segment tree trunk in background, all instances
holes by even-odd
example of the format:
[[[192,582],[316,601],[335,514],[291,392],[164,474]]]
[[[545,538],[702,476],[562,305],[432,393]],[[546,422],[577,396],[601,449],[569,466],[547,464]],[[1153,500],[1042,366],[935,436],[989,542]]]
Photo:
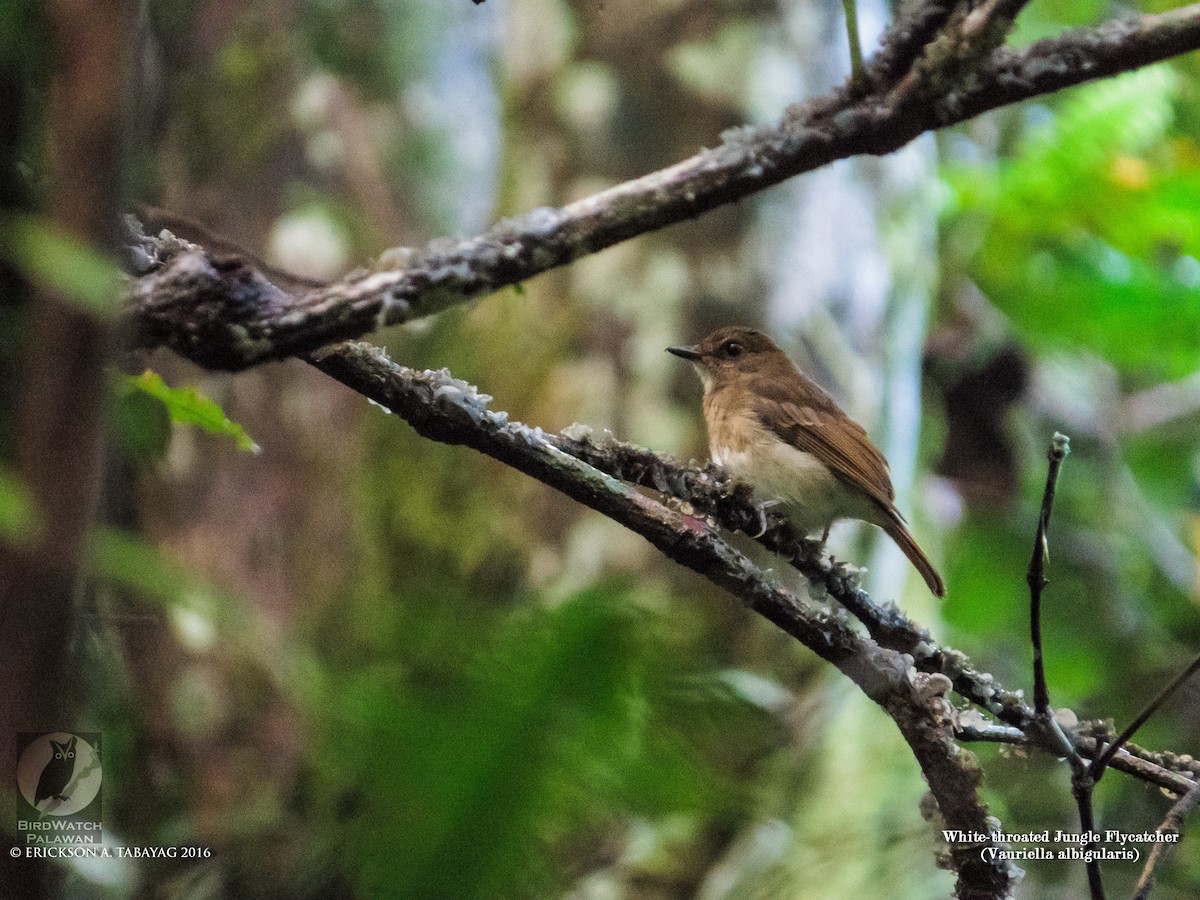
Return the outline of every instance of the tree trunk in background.
[[[76,644],[77,602],[86,561],[86,545],[99,491],[106,361],[114,340],[110,323],[83,309],[76,300],[43,287],[28,294],[25,343],[15,383],[21,387],[15,401],[15,434],[11,439],[16,473],[28,496],[36,522],[24,547],[0,546],[0,645],[6,650],[0,671],[0,756],[8,771],[16,757],[17,732],[75,729],[80,684]],[[82,243],[108,251],[116,251],[127,46],[132,21],[131,4],[123,0],[57,0],[45,7],[55,60],[46,124],[49,182],[45,204],[51,224]],[[10,895],[46,896],[61,869],[42,860],[13,863],[5,848],[3,884]],[[14,779],[6,773],[0,806],[0,827],[11,829],[24,802],[16,793]]]

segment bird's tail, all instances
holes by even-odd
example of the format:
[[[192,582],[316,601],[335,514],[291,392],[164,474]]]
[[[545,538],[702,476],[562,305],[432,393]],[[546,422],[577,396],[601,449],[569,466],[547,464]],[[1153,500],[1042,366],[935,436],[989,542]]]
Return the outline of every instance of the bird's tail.
[[[905,554],[924,579],[930,590],[934,595],[940,598],[945,596],[945,586],[942,578],[906,528],[897,511],[892,510],[893,515],[881,526]]]

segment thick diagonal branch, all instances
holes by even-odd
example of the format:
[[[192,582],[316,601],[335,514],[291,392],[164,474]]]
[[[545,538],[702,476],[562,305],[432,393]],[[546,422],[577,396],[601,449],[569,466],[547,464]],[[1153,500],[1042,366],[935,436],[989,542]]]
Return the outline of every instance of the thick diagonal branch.
[[[1035,714],[1018,693],[1004,689],[991,675],[978,671],[963,653],[937,644],[928,632],[893,606],[879,606],[858,586],[854,570],[827,557],[818,544],[794,533],[784,519],[768,513],[767,529],[756,536],[758,542],[796,567],[811,583],[810,591],[823,592],[853,613],[864,624],[876,645],[907,656],[920,674],[946,676],[957,693],[1006,724],[1010,729],[988,729],[982,738],[969,727],[960,730],[968,740],[990,739],[1057,752],[1031,725]],[[567,430],[570,437],[512,424],[509,429],[540,446],[545,443],[572,472],[587,472],[607,490],[620,483],[639,485],[680,501],[690,517],[702,516],[729,530],[761,531],[761,517],[748,486],[733,482],[720,467],[684,467],[668,457],[606,436],[594,441],[588,429],[577,426]],[[429,383],[438,403],[454,405],[475,397],[474,388],[443,373],[418,373],[396,366],[376,349],[354,344],[326,352],[314,363],[355,390],[391,409],[389,394],[399,383],[407,393],[415,390],[409,382]],[[1130,745],[1113,759],[1110,765],[1143,781],[1177,792],[1186,791],[1200,775],[1199,762]],[[406,418],[419,415],[421,433],[444,442],[466,444],[512,464],[485,438],[461,428],[450,429],[444,417],[425,405],[403,412]],[[1074,734],[1077,749],[1090,759],[1103,750],[1107,739],[1086,733]],[[596,509],[595,502],[563,488],[553,472],[534,472],[518,467]],[[489,426],[505,423],[504,413],[486,412]],[[470,405],[482,421],[484,406],[473,399]]]
[[[446,372],[418,372],[393,363],[382,350],[363,344],[346,344],[309,360],[319,369],[400,416],[424,436],[440,442],[467,445],[541,481],[642,535],[663,553],[725,589],[840,670],[892,717],[917,759],[949,828],[977,834],[989,834],[987,810],[978,795],[980,774],[974,760],[954,742],[950,709],[943,695],[946,688],[913,668],[912,659],[857,633],[846,615],[804,599],[773,580],[726,540],[707,519],[676,510],[560,449],[538,429],[507,421],[507,415],[489,410],[486,396]],[[1002,859],[986,860],[982,851],[989,842],[952,848],[960,898],[1001,898],[1011,896],[1015,874]]]
[[[728,530],[752,533],[760,544],[793,565],[811,583],[810,591],[822,592],[852,612],[878,644],[913,657],[915,668],[926,674],[942,674],[951,680],[955,692],[1010,727],[991,730],[993,739],[1020,746],[1038,747],[1057,756],[1061,746],[1042,731],[1031,727],[1035,714],[1019,693],[1007,690],[989,674],[978,670],[962,652],[937,644],[929,633],[893,605],[879,606],[861,589],[850,571],[826,557],[820,544],[795,533],[784,518],[768,513],[765,531],[750,487],[730,481],[724,470],[712,466],[702,469],[681,466],[669,457],[605,436],[595,442],[590,429],[574,426],[567,435],[545,434],[545,439],[568,454],[609,475],[685,501],[695,511],[711,517]],[[1112,765],[1129,775],[1171,791],[1186,791],[1200,776],[1200,762],[1131,746],[1114,757]],[[1096,757],[1111,737],[1107,735],[1074,733],[1075,748],[1090,760]],[[968,728],[959,732],[971,740],[981,740]]]
[[[966,63],[952,52],[913,59],[916,43],[896,34],[870,70],[871,93],[846,86],[823,98],[793,108],[776,126],[728,133],[721,144],[667,168],[615,186],[561,208],[537,210],[465,241],[439,240],[402,258],[398,268],[357,275],[298,296],[281,291],[243,260],[180,245],[164,254],[147,241],[138,252],[140,273],[129,318],[134,344],[145,347],[166,345],[206,367],[233,370],[303,352],[426,315],[513,284],[635,236],[691,218],[838,159],[855,155],[891,153],[925,131],[967,120],[987,111],[1200,48],[1200,3],[1176,10],[1077,30],[1019,51],[999,49]],[[924,39],[927,27],[943,22],[944,6],[925,23],[901,22]]]

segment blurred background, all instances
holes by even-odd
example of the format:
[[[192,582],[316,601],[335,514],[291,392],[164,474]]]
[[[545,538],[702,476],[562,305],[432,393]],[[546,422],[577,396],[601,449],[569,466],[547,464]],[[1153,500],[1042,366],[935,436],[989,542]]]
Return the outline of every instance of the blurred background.
[[[218,376],[162,351],[121,364],[214,399],[261,450],[197,428],[165,425],[161,409],[114,401],[104,516],[139,540],[115,547],[85,602],[90,682],[85,724],[104,735],[106,833],[130,846],[202,845],[210,859],[136,861],[70,870],[68,894],[106,897],[767,898],[930,897],[950,894],[954,877],[935,867],[935,830],[922,819],[920,770],[886,716],[808,651],[630,533],[487,458],[417,438],[405,425],[296,360]],[[948,582],[949,599],[936,606],[899,552],[875,531],[839,525],[830,541],[834,554],[863,564],[873,597],[895,602],[1010,688],[1029,688],[1027,568],[1052,432],[1068,433],[1073,451],[1059,482],[1044,627],[1053,703],[1122,726],[1200,650],[1200,69],[1194,56],[1000,111],[879,158],[844,161],[712,214],[628,242],[471,305],[371,337],[408,366],[452,369],[517,419],[553,431],[577,421],[683,459],[707,460],[697,378],[663,349],[733,322],[764,327],[860,421],[891,461],[900,507]],[[480,232],[501,217],[565,203],[691,155],[731,127],[775,121],[787,106],[840,84],[850,65],[839,3],[810,0],[487,0],[156,0],[140,10],[126,196],[194,220],[282,269],[322,279],[374,264],[388,247]],[[1064,765],[979,745],[987,800],[1008,831],[1078,828]],[[1171,799],[1115,773],[1096,794],[1101,828],[1153,830]],[[1037,0],[1022,15],[1012,41],[1021,45],[1129,8],[1099,0]],[[1192,683],[1141,732],[1139,744],[1191,754],[1200,746],[1200,682]],[[1086,897],[1081,864],[1029,861],[1021,897]],[[1200,896],[1194,822],[1155,896]],[[889,13],[868,0],[858,10],[868,51]],[[1114,893],[1127,893],[1141,866],[1109,862],[1104,873]],[[6,55],[37,45],[34,33],[4,34]]]

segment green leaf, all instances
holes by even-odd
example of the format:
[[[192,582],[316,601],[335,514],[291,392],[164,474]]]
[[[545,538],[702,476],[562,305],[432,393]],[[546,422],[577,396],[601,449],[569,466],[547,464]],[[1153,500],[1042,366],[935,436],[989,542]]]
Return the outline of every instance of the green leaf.
[[[171,418],[166,405],[159,399],[133,386],[118,392],[111,414],[111,432],[114,445],[123,458],[133,464],[157,462],[165,459],[171,436]]]
[[[70,234],[45,218],[33,216],[10,216],[2,222],[0,250],[31,282],[60,295],[86,312],[104,318],[112,318],[118,311],[122,275],[115,263],[94,247]]]
[[[232,438],[239,450],[256,453],[261,449],[239,424],[229,419],[219,405],[192,388],[170,388],[157,373],[148,370],[138,376],[125,376],[123,382],[126,390],[135,390],[161,401],[173,422],[198,426],[207,431]]]

